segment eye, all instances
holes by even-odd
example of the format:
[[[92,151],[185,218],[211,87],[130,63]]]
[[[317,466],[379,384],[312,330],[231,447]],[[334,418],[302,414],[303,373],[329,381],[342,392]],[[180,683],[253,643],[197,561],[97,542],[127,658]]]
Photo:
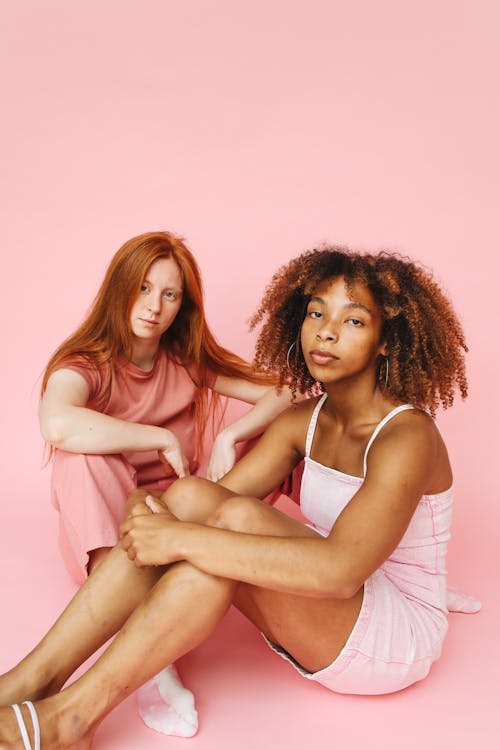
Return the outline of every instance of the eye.
[[[148,284],[144,283],[142,285],[141,283],[140,292],[143,293],[148,292],[149,290]]]
[[[319,319],[322,317],[322,313],[320,311],[316,310],[311,310],[309,311],[308,312],[308,317],[315,319]]]
[[[169,300],[176,301],[177,297],[178,296],[176,292],[172,290],[165,290],[163,294],[164,297]]]
[[[346,322],[355,327],[363,327],[364,325],[364,323],[360,320],[355,318],[351,318],[346,321]]]

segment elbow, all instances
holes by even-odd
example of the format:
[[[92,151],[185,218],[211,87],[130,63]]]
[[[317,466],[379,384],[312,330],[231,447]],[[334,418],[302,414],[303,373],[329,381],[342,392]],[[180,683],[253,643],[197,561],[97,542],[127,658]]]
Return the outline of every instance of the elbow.
[[[342,600],[349,600],[355,597],[365,582],[353,576],[347,575],[330,575],[327,579],[319,583],[317,596],[332,598]]]
[[[359,584],[352,581],[345,581],[338,585],[336,589],[335,598],[343,600],[349,600],[354,598],[363,584]]]
[[[63,447],[66,436],[66,432],[64,428],[64,419],[59,416],[51,416],[53,417],[42,419],[40,422],[40,427],[42,436],[45,441],[55,447]]]
[[[353,599],[363,587],[368,571],[363,559],[362,551],[356,548],[353,552],[352,545],[332,544],[332,538],[321,539],[325,555],[319,568],[321,572],[318,581],[319,587],[323,590],[322,596],[343,600]]]
[[[330,598],[340,600],[349,600],[354,598],[363,584],[359,585],[344,581],[329,585],[322,589],[318,594],[318,598]]]

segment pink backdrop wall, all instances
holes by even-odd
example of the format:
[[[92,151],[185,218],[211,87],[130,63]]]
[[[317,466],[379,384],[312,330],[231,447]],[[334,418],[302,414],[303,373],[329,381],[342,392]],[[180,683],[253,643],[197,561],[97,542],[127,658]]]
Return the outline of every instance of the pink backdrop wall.
[[[5,561],[20,548],[25,533],[59,571],[53,545],[54,519],[47,505],[48,474],[40,471],[42,452],[36,417],[38,379],[48,355],[81,318],[115,249],[130,235],[162,227],[183,234],[198,257],[204,275],[209,319],[222,342],[249,357],[253,343],[245,324],[273,270],[293,255],[325,239],[361,247],[398,249],[432,266],[458,307],[469,341],[470,399],[440,419],[455,467],[457,504],[449,563],[451,578],[484,598],[485,609],[464,631],[482,660],[483,707],[493,677],[485,666],[498,657],[495,601],[490,601],[489,589],[497,584],[499,510],[494,476],[498,449],[498,251],[499,99],[498,4],[493,0],[352,0],[348,3],[335,0],[254,0],[253,4],[222,0],[177,3],[157,0],[69,3],[62,0],[19,0],[0,3],[2,207],[1,293],[4,351],[2,372],[1,441]],[[26,515],[38,529],[33,539],[22,527]],[[27,579],[32,561],[20,564]]]

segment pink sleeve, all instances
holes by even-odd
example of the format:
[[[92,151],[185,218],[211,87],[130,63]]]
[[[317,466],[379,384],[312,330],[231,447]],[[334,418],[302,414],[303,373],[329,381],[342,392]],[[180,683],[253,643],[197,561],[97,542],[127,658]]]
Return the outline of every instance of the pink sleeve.
[[[190,377],[197,387],[200,387],[201,383],[201,379],[200,370],[196,365],[192,364],[185,367]],[[217,373],[207,368],[206,373],[206,384],[209,388],[213,389],[215,382],[217,378]]]
[[[62,363],[60,369],[67,369],[75,372],[82,376],[89,386],[89,396],[88,403],[97,401],[102,393],[103,385],[103,381],[101,373],[93,366],[89,364],[83,358],[79,357],[65,363]]]

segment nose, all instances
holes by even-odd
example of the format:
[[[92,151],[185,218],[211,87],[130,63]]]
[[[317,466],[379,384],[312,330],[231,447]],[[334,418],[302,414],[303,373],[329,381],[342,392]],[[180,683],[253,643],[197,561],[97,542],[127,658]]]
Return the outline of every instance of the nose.
[[[152,294],[148,296],[146,305],[148,310],[154,313],[159,313],[161,309],[161,294]]]
[[[331,341],[336,342],[339,338],[338,332],[330,326],[323,326],[320,330],[316,332],[316,339],[319,341]]]

